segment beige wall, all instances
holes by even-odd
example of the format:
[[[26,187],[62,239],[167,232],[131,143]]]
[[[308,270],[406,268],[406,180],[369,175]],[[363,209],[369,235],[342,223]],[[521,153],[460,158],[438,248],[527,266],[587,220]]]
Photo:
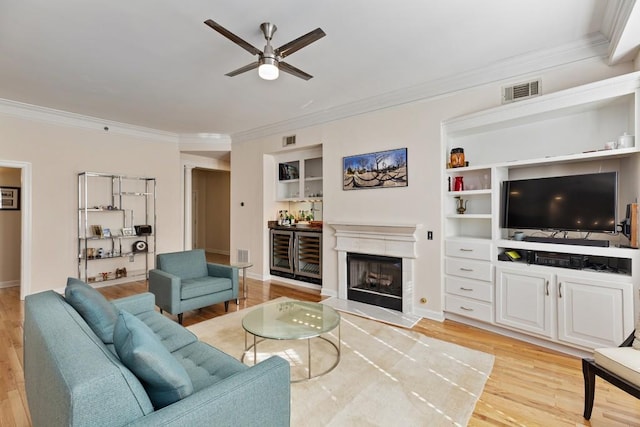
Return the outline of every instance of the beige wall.
[[[157,251],[181,250],[182,246],[180,157],[176,143],[161,135],[135,133],[135,136],[115,130],[105,132],[102,126],[95,126],[95,129],[22,118],[0,114],[0,159],[30,163],[32,170],[32,238],[31,293],[63,287],[67,276],[77,276],[77,173],[83,171],[101,172],[152,177],[157,178]]]
[[[418,234],[414,308],[418,315],[437,318],[442,314],[441,259],[441,190],[440,175],[445,159],[441,146],[441,122],[447,119],[500,105],[500,89],[503,84],[541,77],[544,94],[633,71],[631,63],[611,68],[599,61],[591,60],[556,69],[516,78],[507,82],[499,82],[447,95],[302,129],[288,133],[297,135],[296,148],[322,143],[323,149],[324,220],[323,251],[323,294],[337,295],[337,257],[333,229],[325,224],[334,221],[348,221],[370,223],[407,223],[422,224],[423,228]],[[278,207],[274,201],[275,167],[272,154],[284,152],[281,141],[282,134],[257,140],[233,144],[232,159],[231,248],[232,254],[238,248],[250,249],[255,267],[249,271],[255,276],[269,277],[267,220],[274,220]],[[342,157],[402,147],[408,148],[408,187],[400,188],[352,191],[342,191]],[[426,240],[427,230],[434,230],[434,240]],[[427,299],[427,304],[419,303],[422,297]],[[263,176],[263,180],[258,186],[255,182]],[[240,201],[250,203],[240,208]],[[255,215],[261,208],[262,217]]]
[[[194,169],[193,174],[192,188],[198,195],[198,210],[193,213],[197,215],[199,225],[197,243],[194,247],[202,248],[209,252],[229,255],[230,239],[230,171],[217,171]]]
[[[7,286],[18,285],[20,278],[20,261],[21,239],[20,233],[21,217],[21,212],[13,210],[0,210],[0,287]],[[0,167],[0,187],[6,186],[13,187],[21,187],[21,170],[17,168],[8,168]]]

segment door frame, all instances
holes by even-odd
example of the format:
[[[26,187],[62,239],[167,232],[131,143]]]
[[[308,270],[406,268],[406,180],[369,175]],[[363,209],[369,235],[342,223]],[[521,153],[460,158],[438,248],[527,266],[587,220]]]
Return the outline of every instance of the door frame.
[[[0,167],[15,168],[21,170],[21,236],[20,277],[20,299],[24,300],[25,296],[30,294],[31,290],[32,252],[32,164],[27,162],[4,160],[0,159]]]

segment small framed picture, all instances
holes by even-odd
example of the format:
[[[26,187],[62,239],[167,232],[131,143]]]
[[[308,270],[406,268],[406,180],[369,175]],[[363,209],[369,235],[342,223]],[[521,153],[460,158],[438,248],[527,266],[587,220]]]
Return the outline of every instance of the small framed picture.
[[[103,237],[112,237],[112,236],[111,232],[109,228],[103,228]]]
[[[122,235],[125,236],[135,236],[135,232],[133,228],[132,227],[122,228]]]
[[[103,237],[103,230],[101,225],[92,225],[91,227],[93,234],[94,237]]]
[[[4,187],[0,187],[1,197],[0,206],[0,210],[20,210],[20,188],[16,187]]]

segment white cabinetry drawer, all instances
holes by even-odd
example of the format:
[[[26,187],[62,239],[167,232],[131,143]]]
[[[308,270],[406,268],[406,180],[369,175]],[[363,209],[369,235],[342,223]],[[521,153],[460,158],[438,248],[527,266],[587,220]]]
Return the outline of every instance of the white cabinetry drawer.
[[[489,302],[493,302],[493,285],[489,283],[462,279],[451,277],[445,277],[446,291],[449,294],[453,294],[464,297],[471,298],[482,301]]]
[[[445,261],[445,270],[447,275],[451,275],[490,282],[493,282],[493,269],[492,264],[488,262],[467,260],[463,259],[447,258]]]
[[[445,310],[449,312],[487,322],[493,322],[493,308],[492,304],[468,299],[452,295],[445,295]]]
[[[469,240],[446,240],[445,245],[445,252],[446,256],[490,261],[491,259],[491,245],[489,241],[485,242],[478,240],[479,241]]]

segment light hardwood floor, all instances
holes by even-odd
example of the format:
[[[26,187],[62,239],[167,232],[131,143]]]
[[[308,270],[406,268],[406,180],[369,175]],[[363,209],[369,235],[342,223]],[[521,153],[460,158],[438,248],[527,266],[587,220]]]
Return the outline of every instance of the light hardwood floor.
[[[470,426],[629,426],[640,426],[640,401],[598,379],[594,409],[591,423],[582,418],[583,404],[583,384],[580,360],[533,345],[451,321],[439,322],[423,319],[413,329],[428,336],[455,343],[496,355],[495,365],[470,421]],[[22,367],[23,356],[22,337],[23,303],[19,301],[19,288],[0,289],[0,426],[29,426]],[[321,301],[320,292],[269,282],[264,282],[248,279],[248,298],[238,305],[231,303],[228,311],[237,311],[282,296],[311,301]],[[112,299],[146,291],[146,282],[136,282],[130,284],[106,287],[98,289],[108,298]],[[223,303],[184,314],[184,324],[189,325],[224,314]]]

